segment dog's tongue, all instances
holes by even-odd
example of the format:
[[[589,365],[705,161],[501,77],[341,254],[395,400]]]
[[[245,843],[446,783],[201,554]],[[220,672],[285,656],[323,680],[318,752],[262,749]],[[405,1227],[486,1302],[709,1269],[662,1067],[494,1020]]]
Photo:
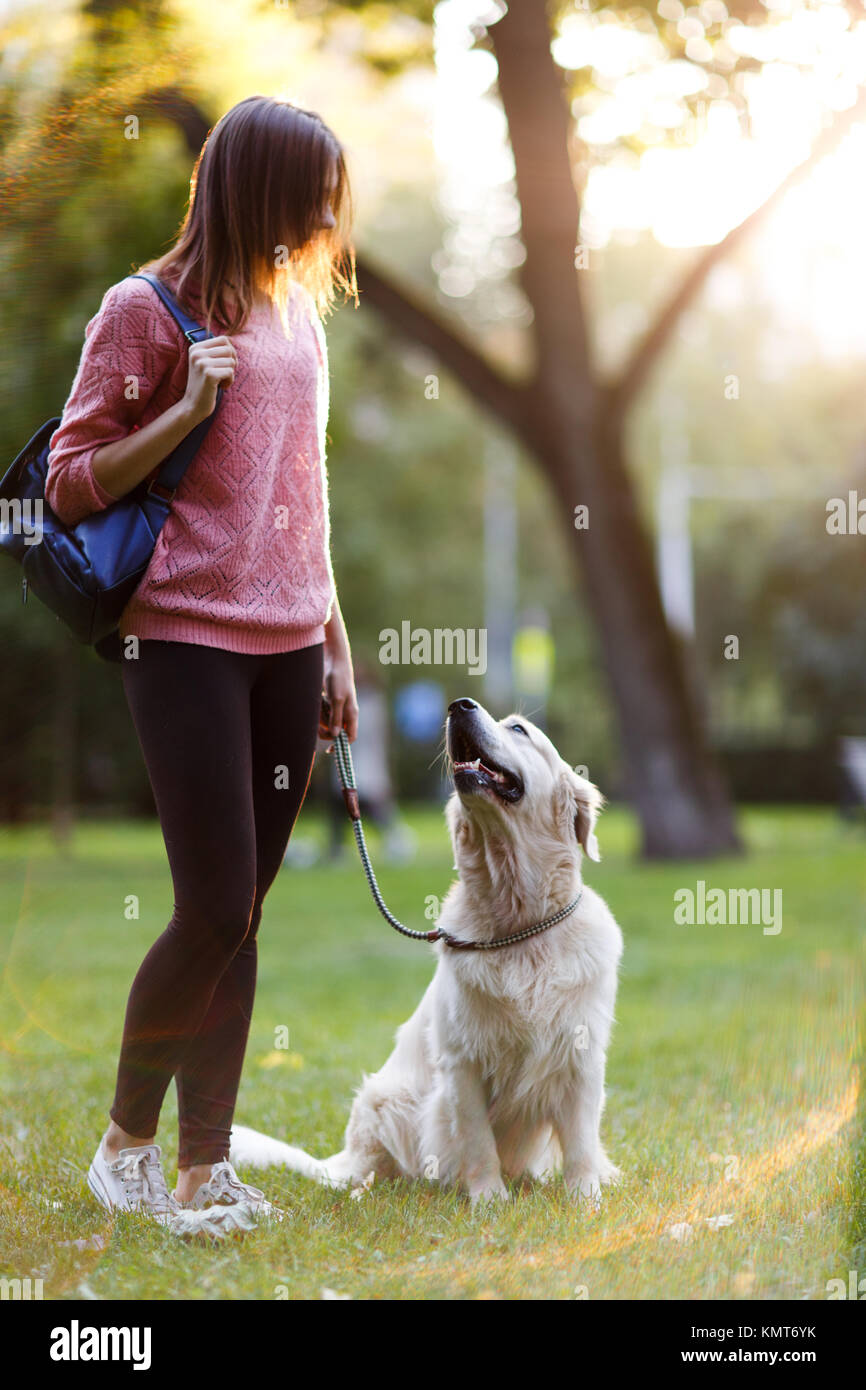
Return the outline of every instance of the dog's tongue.
[[[501,782],[505,780],[504,774],[491,769],[481,762],[480,757],[470,761],[454,762],[454,771],[467,770],[471,770],[482,771],[492,779]]]

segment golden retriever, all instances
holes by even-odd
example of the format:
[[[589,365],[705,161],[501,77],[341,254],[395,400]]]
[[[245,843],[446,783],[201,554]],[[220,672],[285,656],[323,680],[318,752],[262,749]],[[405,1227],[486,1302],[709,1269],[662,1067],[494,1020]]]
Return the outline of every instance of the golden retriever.
[[[395,1049],[380,1071],[364,1078],[353,1103],[341,1152],[323,1160],[239,1125],[233,1128],[231,1160],[256,1167],[285,1165],[329,1186],[361,1185],[377,1178],[424,1178],[463,1188],[474,1201],[507,1196],[504,1178],[529,1177],[544,1180],[560,1169],[570,1192],[594,1199],[619,1173],[606,1156],[600,1137],[607,1046],[613,1021],[622,934],[608,907],[581,879],[582,852],[599,859],[594,826],[603,799],[594,785],[576,773],[559,755],[548,738],[524,716],[513,714],[497,722],[471,698],[450,704],[445,737],[455,788],[445,810],[458,875],[443,903],[437,925],[461,940],[487,943],[537,924],[580,896],[576,910],[544,932],[502,949],[461,950],[439,941],[432,948],[438,958],[433,978],[414,1014],[397,1032]]]

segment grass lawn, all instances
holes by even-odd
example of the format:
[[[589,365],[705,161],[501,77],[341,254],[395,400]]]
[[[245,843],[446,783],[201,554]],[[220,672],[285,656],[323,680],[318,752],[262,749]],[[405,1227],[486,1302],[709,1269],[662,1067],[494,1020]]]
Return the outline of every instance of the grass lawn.
[[[635,827],[625,812],[612,808],[598,828],[604,861],[586,874],[619,917],[626,945],[609,1067],[604,1138],[624,1177],[597,1211],[570,1198],[561,1184],[513,1193],[502,1209],[472,1212],[464,1198],[424,1185],[380,1184],[358,1199],[317,1188],[288,1173],[245,1174],[293,1213],[287,1226],[216,1247],[192,1248],[131,1215],[109,1223],[83,1182],[111,1097],[126,993],[138,963],[171,914],[171,888],[158,827],[150,824],[89,824],[78,829],[70,854],[58,857],[41,829],[0,832],[0,1274],[43,1278],[44,1298],[221,1299],[321,1298],[324,1288],[355,1298],[823,1299],[827,1280],[866,1270],[866,1112],[857,1090],[862,1051],[866,869],[864,831],[823,810],[748,810],[741,817],[749,857],[698,865],[640,865],[633,856]],[[339,1147],[354,1086],[386,1059],[395,1029],[413,1009],[431,973],[431,951],[395,935],[375,912],[349,838],[342,866],[285,870],[270,893],[261,932],[259,991],[236,1118],[325,1156]],[[443,895],[450,880],[450,857],[440,814],[432,809],[411,817],[420,848],[412,866],[389,869],[373,851],[384,893],[398,917],[420,926],[427,895]],[[674,891],[702,879],[711,887],[783,889],[783,930],[771,936],[760,925],[686,926],[674,922]],[[176,1111],[171,1091],[159,1135],[173,1185]],[[316,838],[323,830],[312,813],[298,825],[297,839]],[[125,916],[131,894],[140,902],[138,920]],[[289,1049],[275,1047],[280,1027],[289,1029]]]

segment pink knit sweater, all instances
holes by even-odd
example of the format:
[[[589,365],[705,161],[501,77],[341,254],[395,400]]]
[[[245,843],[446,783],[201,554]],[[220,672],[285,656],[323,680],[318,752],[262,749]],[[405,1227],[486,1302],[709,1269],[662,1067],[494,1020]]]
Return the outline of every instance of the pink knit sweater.
[[[239,366],[207,437],[184,475],[147,571],[121,618],[119,635],[187,642],[249,653],[271,653],[298,649],[322,641],[335,593],[330,556],[325,434],[328,410],[328,370],[324,333],[311,298],[297,286],[290,308],[290,337],[270,307],[255,309],[242,332],[233,335]],[[154,419],[182,397],[186,386],[188,345],[150,284],[130,277],[109,289],[87,329],[81,359],[60,426],[52,437],[45,499],[65,524],[72,524],[116,500],[94,478],[91,461],[96,450]]]

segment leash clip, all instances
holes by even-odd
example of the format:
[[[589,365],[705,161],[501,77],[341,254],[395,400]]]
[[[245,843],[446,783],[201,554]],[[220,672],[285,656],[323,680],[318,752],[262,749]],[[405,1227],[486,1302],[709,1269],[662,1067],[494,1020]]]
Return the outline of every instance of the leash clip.
[[[453,949],[478,949],[478,943],[464,940],[454,937],[449,933],[443,930],[438,929],[436,939],[442,939],[446,946]]]

